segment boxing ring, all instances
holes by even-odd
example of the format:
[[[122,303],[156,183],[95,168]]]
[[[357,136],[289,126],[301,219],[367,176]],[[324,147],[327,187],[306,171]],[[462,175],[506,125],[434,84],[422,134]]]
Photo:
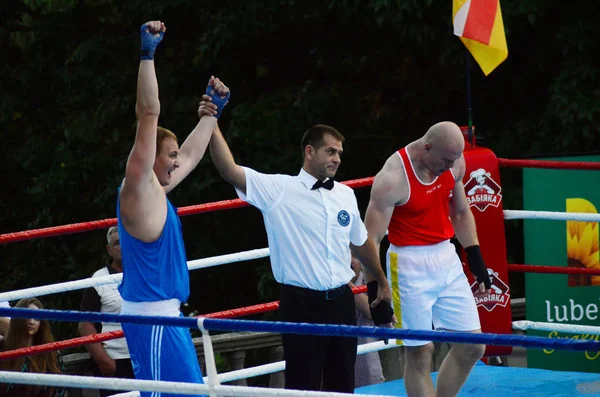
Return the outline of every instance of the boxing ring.
[[[513,330],[539,330],[600,335],[600,327],[512,320],[510,316],[510,294],[501,285],[509,272],[531,272],[555,274],[579,274],[600,275],[600,269],[583,269],[566,267],[506,264],[505,244],[501,248],[504,252],[501,265],[486,257],[485,249],[488,244],[480,224],[492,222],[488,206],[478,213],[474,210],[484,257],[494,279],[498,298],[493,302],[479,302],[490,309],[479,307],[483,334],[362,327],[241,320],[231,318],[277,310],[279,302],[272,302],[203,315],[197,318],[183,318],[119,315],[72,311],[15,309],[0,309],[0,316],[29,318],[33,317],[59,321],[123,322],[184,327],[201,330],[207,365],[202,369],[206,372],[205,385],[168,382],[78,376],[7,372],[0,371],[0,382],[19,383],[84,388],[99,388],[111,390],[130,390],[237,396],[342,396],[342,393],[300,391],[239,386],[228,386],[221,383],[282,371],[285,367],[284,361],[218,374],[216,369],[210,331],[246,331],[370,337],[387,340],[359,346],[359,354],[399,347],[398,339],[419,339],[443,342],[482,343],[487,345],[486,357],[510,355],[512,346],[578,351],[600,351],[600,343],[596,340],[576,340],[517,335],[513,335]],[[599,374],[484,365],[480,363],[475,368],[458,396],[553,396],[600,395],[600,378]],[[563,162],[530,160],[484,159],[496,164],[481,166],[482,157],[490,157],[488,152],[474,150],[474,157],[467,158],[466,189],[488,196],[486,204],[494,203],[494,194],[499,194],[491,184],[487,189],[478,177],[494,181],[500,181],[498,167],[523,167],[590,170],[600,170],[600,163]],[[0,293],[0,301],[8,301],[78,290],[90,287],[121,282],[122,274],[78,280]],[[107,228],[116,225],[116,219],[101,220],[0,235],[1,244]],[[0,353],[1,360],[50,351],[66,349],[123,337],[122,330],[105,333]],[[533,211],[504,210],[498,204],[496,214],[502,221],[512,219],[538,219],[558,221],[600,222],[600,214]],[[189,271],[267,257],[270,249],[264,248],[188,261]],[[248,206],[246,202],[236,199],[185,207],[178,210],[180,216],[220,210],[227,210]],[[356,394],[367,395],[406,396],[402,379],[358,388]],[[373,177],[343,182],[354,189],[372,185]],[[367,291],[365,286],[353,288],[355,294]],[[121,397],[139,395],[136,391],[117,395]],[[505,294],[507,302],[500,301]],[[481,203],[473,199],[474,206]]]

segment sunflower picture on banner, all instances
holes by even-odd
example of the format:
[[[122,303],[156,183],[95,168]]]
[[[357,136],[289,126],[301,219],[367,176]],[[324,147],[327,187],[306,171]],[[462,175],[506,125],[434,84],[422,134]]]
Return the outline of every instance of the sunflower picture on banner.
[[[567,249],[568,267],[583,268],[591,268],[600,269],[599,244],[599,235],[598,222],[566,221],[566,227]],[[581,198],[571,198],[566,200],[566,212],[579,213],[589,213],[598,214],[596,207],[588,200]],[[578,275],[572,274],[568,276],[568,286],[574,287],[600,285],[600,276],[584,275]]]

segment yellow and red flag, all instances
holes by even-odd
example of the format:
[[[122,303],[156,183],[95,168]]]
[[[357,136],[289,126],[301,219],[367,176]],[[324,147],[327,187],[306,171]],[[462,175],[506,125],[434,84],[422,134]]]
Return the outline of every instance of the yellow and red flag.
[[[453,0],[453,18],[454,34],[458,36],[473,56],[483,71],[486,76],[490,73],[501,63],[507,58],[508,52],[505,35],[499,0]]]

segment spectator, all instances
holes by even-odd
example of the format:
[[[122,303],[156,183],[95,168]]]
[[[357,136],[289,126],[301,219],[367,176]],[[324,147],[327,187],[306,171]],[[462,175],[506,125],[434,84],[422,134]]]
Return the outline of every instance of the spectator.
[[[12,350],[50,343],[54,342],[49,322],[45,320],[14,318],[10,322],[8,333],[5,342],[5,350]],[[5,371],[53,374],[60,374],[64,372],[62,360],[56,351],[52,351],[31,356],[20,357],[0,362],[0,368]],[[45,386],[18,384],[5,384],[0,384],[0,397],[67,397],[67,392],[65,388],[50,386]],[[16,304],[15,308],[44,309],[42,304],[37,298],[26,298],[21,300]]]
[[[384,382],[385,380],[378,352],[371,352],[360,355],[357,355],[355,367],[355,388]],[[356,322],[358,326],[375,326],[372,320],[367,296],[366,292],[361,294],[355,294],[354,297],[356,308]],[[351,261],[351,267],[355,274],[349,284],[350,287],[366,285],[361,263],[353,254]],[[358,337],[358,345],[376,342],[377,338],[363,337]]]
[[[7,334],[10,322],[10,318],[6,317],[0,317],[0,343],[2,343]],[[8,302],[0,302],[0,307],[5,308],[10,308],[10,306]]]
[[[125,338],[117,338],[99,343],[89,344],[85,346],[97,366],[96,376],[124,378],[134,378],[130,357]],[[117,288],[118,284],[107,284],[90,288],[84,291],[81,303],[81,310],[114,314],[119,314],[121,310],[122,299]],[[105,276],[122,272],[122,263],[118,227],[111,227],[107,233],[107,244],[106,249],[110,257],[109,264],[93,274],[92,278]],[[122,327],[117,323],[107,323],[97,324],[90,322],[79,322],[79,331],[82,336],[96,335],[98,331],[103,332],[119,331]],[[110,390],[98,390],[101,397],[118,393],[118,391]]]

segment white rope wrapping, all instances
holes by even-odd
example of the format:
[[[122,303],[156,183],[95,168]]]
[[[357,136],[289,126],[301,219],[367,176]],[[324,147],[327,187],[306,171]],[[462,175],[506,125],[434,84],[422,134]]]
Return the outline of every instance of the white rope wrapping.
[[[540,211],[512,210],[504,210],[504,219],[510,220],[517,219],[531,219],[548,220],[571,221],[600,222],[600,214],[586,213],[562,212]]]
[[[199,317],[197,320],[197,325],[201,332],[202,336],[207,375],[207,379],[205,381],[210,387],[213,390],[216,386],[220,385],[216,367],[212,342],[209,333],[204,326],[205,317]],[[216,397],[214,391],[211,391],[209,397]]]
[[[100,277],[83,279],[18,290],[8,292],[0,293],[0,302],[10,301],[15,300],[77,290],[108,284],[119,283],[122,279],[122,273]],[[264,248],[223,255],[193,260],[188,262],[188,270],[195,270],[225,264],[261,258],[269,256],[269,248]]]
[[[557,323],[537,322],[522,320],[522,321],[513,321],[513,329],[522,330],[556,331],[573,334],[600,335],[600,327],[584,325],[564,324]],[[596,338],[588,338],[592,340]]]
[[[274,389],[242,386],[228,386],[218,385],[212,388],[207,385],[191,383],[139,380],[115,378],[100,378],[84,376],[78,376],[0,371],[0,383],[9,383],[45,385],[74,388],[84,388],[114,390],[138,390],[142,391],[172,393],[192,395],[197,394],[208,394],[212,392],[220,396],[235,396],[262,397],[266,396],[297,397],[311,396],[316,397],[346,397],[351,394],[331,392],[321,392],[297,390]],[[389,397],[380,395],[363,395],[367,397]]]
[[[223,373],[218,375],[219,382],[223,383],[275,373],[285,370],[285,361],[271,363],[257,366]],[[358,355],[395,348],[402,346],[397,344],[395,339],[390,339],[386,345],[384,341],[371,342],[366,344],[358,345],[357,350]],[[111,397],[139,397],[139,392],[128,392],[114,395]],[[207,382],[208,377],[204,377],[204,381]]]

